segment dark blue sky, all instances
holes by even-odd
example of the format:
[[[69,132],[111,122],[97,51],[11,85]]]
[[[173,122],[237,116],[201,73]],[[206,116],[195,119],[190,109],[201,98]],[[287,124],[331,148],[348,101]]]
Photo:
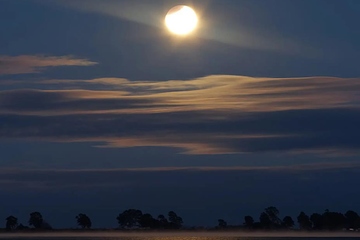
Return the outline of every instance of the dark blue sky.
[[[359,180],[360,118],[360,68],[359,64],[360,48],[360,2],[356,0],[187,0],[181,1],[149,0],[1,0],[0,6],[0,179],[2,206],[0,216],[15,215],[25,224],[30,211],[40,211],[54,227],[75,227],[75,214],[86,212],[93,220],[95,227],[116,226],[116,215],[129,207],[139,208],[154,215],[174,210],[185,219],[185,224],[215,225],[218,218],[224,218],[231,224],[241,224],[244,216],[250,214],[256,218],[264,208],[273,205],[279,207],[281,215],[291,214],[295,217],[300,210],[312,211],[356,209],[360,196],[354,187]],[[194,7],[200,18],[199,28],[188,37],[173,36],[164,27],[163,20],[167,11],[176,4],[187,4]]]

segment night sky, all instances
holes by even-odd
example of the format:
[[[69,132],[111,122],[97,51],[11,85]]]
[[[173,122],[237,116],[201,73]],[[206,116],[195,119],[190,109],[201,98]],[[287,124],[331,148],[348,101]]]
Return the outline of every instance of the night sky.
[[[197,225],[214,226],[221,217],[231,224],[242,224],[244,215],[251,215],[257,220],[261,211],[268,206],[277,206],[281,216],[291,215],[295,218],[301,210],[310,213],[327,209],[343,212],[352,209],[359,212],[360,150],[360,0],[93,0],[0,0],[0,219],[13,215],[26,225],[30,211],[39,211],[52,226],[58,228],[76,227],[75,216],[82,211],[91,217],[94,227],[117,227],[116,215],[129,208],[138,208],[155,216],[172,210],[182,217],[186,226]],[[195,9],[199,16],[199,27],[187,37],[174,36],[164,27],[164,18],[168,10],[178,4],[187,4]]]

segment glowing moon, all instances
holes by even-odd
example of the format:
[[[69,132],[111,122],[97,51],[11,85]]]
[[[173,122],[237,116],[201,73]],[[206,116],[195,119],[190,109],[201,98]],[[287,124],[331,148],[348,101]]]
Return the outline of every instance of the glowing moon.
[[[179,5],[172,8],[167,14],[165,18],[165,23],[168,29],[173,33],[179,35],[186,35],[194,31],[197,26],[198,22],[198,18],[196,12],[191,8],[187,6],[183,5]]]

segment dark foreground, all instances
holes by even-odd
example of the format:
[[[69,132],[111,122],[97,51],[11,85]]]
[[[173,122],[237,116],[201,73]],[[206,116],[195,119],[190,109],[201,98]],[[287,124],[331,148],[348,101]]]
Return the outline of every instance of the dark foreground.
[[[80,238],[84,239],[103,238],[108,240],[109,238],[114,239],[124,238],[131,239],[135,238],[138,240],[152,238],[158,239],[163,238],[169,240],[169,238],[174,238],[189,239],[198,238],[198,240],[205,240],[209,238],[218,238],[222,240],[229,238],[271,238],[319,238],[317,237],[326,238],[356,238],[360,239],[360,232],[352,232],[348,231],[336,232],[308,232],[298,231],[276,232],[270,232],[262,231],[256,232],[234,231],[179,231],[161,231],[157,232],[153,231],[133,231],[129,232],[111,231],[53,231],[49,232],[29,232],[7,233],[0,233],[0,239],[7,239],[30,238],[38,239],[39,238],[51,239],[56,238],[56,239],[71,238],[76,239]]]

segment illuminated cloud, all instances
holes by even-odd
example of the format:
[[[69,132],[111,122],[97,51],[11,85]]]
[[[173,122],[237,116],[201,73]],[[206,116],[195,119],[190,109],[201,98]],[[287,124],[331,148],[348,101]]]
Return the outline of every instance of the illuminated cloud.
[[[85,59],[78,59],[71,56],[59,56],[61,57],[48,56],[34,55],[36,56],[28,55],[23,55],[19,56],[0,56],[0,75],[20,74],[33,73],[38,73],[49,67],[72,66],[90,66],[98,64]]]
[[[130,81],[125,79],[109,78],[86,80],[46,80],[41,83],[58,88],[62,86],[64,90],[16,90],[0,92],[0,139],[20,138],[67,142],[92,142],[101,147],[124,147],[157,146],[178,148],[187,153],[194,154],[214,154],[262,152],[316,152],[330,154],[346,154],[357,152],[360,147],[358,124],[360,117],[358,94],[360,90],[360,79],[348,79],[325,77],[291,78],[256,78],[240,76],[228,76],[218,75],[183,81],[177,80],[160,82],[150,81]],[[95,90],[94,86],[102,86],[101,90]]]
[[[32,114],[34,110],[45,115],[71,114],[87,113],[110,113],[148,113],[181,112],[191,111],[203,113],[217,111],[222,114],[229,115],[243,114],[247,112],[265,112],[301,109],[306,110],[312,109],[353,108],[358,108],[358,93],[360,89],[360,82],[358,78],[349,79],[325,77],[289,78],[256,78],[243,76],[215,75],[190,80],[150,81],[131,81],[121,78],[103,78],[87,80],[47,80],[35,82],[37,86],[42,85],[53,85],[54,90],[17,90],[0,92],[0,113]],[[36,99],[36,98],[49,98],[47,102],[48,108],[43,108],[43,102]],[[117,105],[121,102],[126,102],[129,104]],[[30,107],[28,102],[34,99]],[[220,116],[213,114],[214,119]],[[15,110],[21,106],[21,111]]]

